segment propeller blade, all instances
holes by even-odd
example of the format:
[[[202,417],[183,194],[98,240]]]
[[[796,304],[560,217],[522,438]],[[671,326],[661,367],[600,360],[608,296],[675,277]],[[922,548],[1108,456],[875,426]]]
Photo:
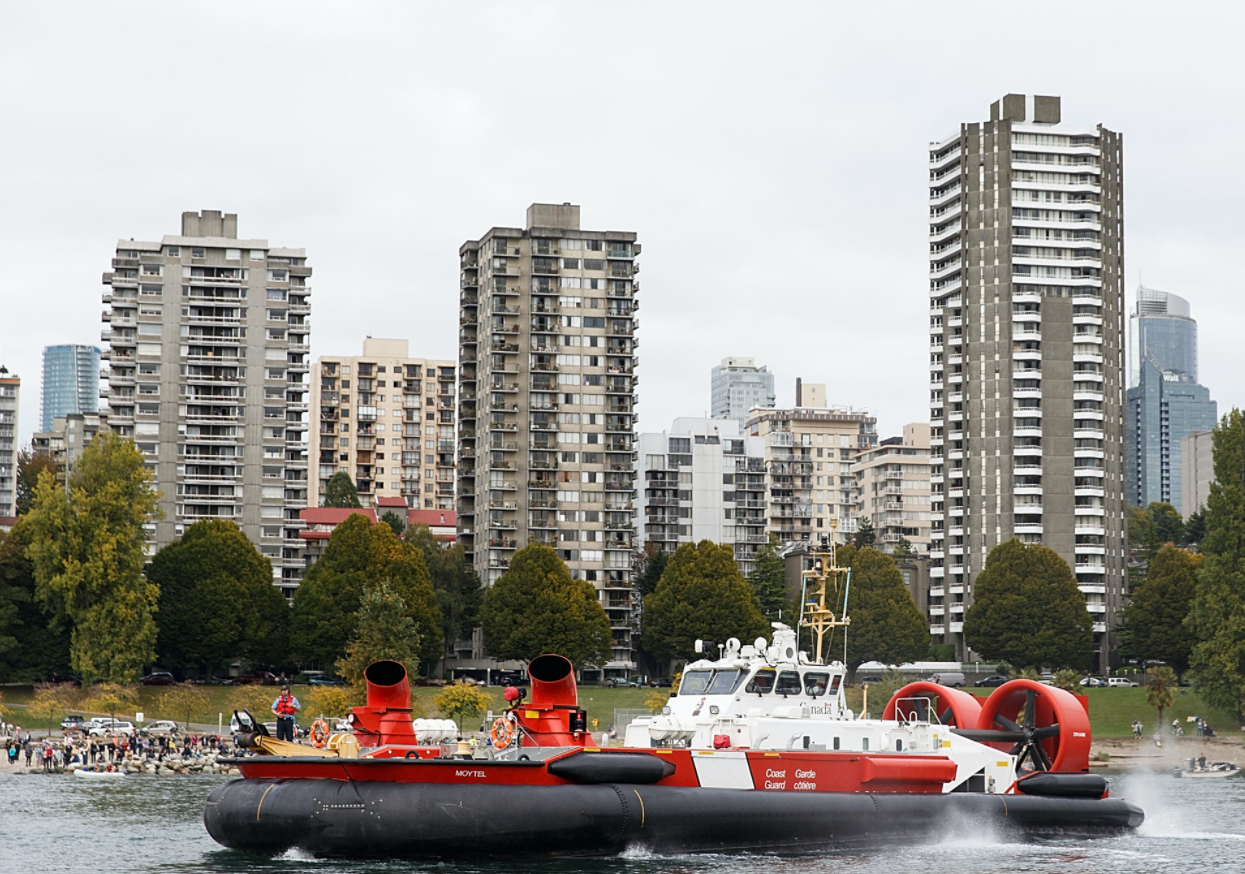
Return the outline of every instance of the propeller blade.
[[[995,724],[1006,730],[1014,732],[1023,732],[1022,727],[1015,722],[997,713],[994,718]]]
[[[1060,727],[1057,722],[1052,725],[1036,729],[1032,733],[1032,738],[1036,741],[1044,740],[1054,737],[1058,737],[1060,733]]]
[[[952,728],[952,732],[968,739],[983,743],[1022,742],[1029,738],[1026,733],[1018,728],[1012,731],[997,729],[984,729]]]
[[[1025,728],[1031,730],[1035,727],[1035,714],[1036,692],[1029,690],[1026,695],[1024,723]]]
[[[1035,743],[1030,746],[1036,754],[1037,759],[1040,761],[1042,770],[1050,771],[1052,767],[1052,762],[1040,744]]]
[[[1022,762],[1028,749],[1028,744],[1024,741],[1019,741],[1012,749],[1009,753],[1009,755],[1018,756],[1017,767]]]

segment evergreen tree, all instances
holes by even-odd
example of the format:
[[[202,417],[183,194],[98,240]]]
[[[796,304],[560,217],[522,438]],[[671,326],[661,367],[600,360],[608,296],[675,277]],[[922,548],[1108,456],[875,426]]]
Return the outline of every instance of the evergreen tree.
[[[917,607],[892,558],[872,547],[844,546],[836,551],[836,564],[852,569],[846,611],[852,622],[846,631],[846,664],[853,675],[858,666],[867,661],[880,661],[891,665],[921,658],[927,654],[930,640],[927,620]],[[843,630],[839,629],[830,645],[832,651],[821,654],[828,659],[840,657]],[[836,603],[833,608],[837,612],[842,608]]]
[[[913,553],[913,546],[911,542],[901,535],[894,549],[893,553],[896,557],[903,558]]]
[[[864,547],[874,545],[876,538],[874,527],[871,521],[868,517],[864,517],[859,520],[857,529],[852,539],[852,545],[858,549]]]
[[[638,581],[637,587],[641,597],[651,594],[655,590],[669,560],[669,553],[659,549],[650,556],[646,558],[643,569]]]
[[[516,552],[507,570],[485,593],[480,613],[486,650],[497,659],[528,661],[544,653],[560,654],[571,660],[577,667],[601,663],[609,656],[612,640],[608,619],[591,582],[574,579],[554,549],[539,543],[532,543]]]
[[[240,658],[268,666],[284,663],[288,656],[289,609],[279,589],[274,586],[271,564],[231,520],[200,520],[189,527],[181,538],[159,550],[148,569],[147,579],[160,588],[157,654],[165,667],[196,668],[209,675]]]
[[[1240,722],[1245,715],[1245,412],[1234,409],[1223,417],[1212,433],[1214,478],[1204,513],[1205,533],[1200,545],[1204,560],[1198,574],[1197,590],[1187,621],[1198,642],[1194,645],[1190,660],[1195,688],[1205,703],[1232,712]]]
[[[1196,573],[1202,562],[1201,556],[1191,555],[1168,544],[1162,547],[1150,563],[1145,582],[1137,588],[1124,612],[1124,631],[1121,636],[1127,638],[1127,654],[1135,658],[1167,662],[1181,675],[1188,669],[1190,654],[1195,641],[1192,631],[1184,624],[1197,589]]]
[[[364,591],[357,614],[356,637],[348,644],[346,654],[337,664],[338,673],[353,685],[362,685],[365,669],[373,662],[384,659],[400,662],[405,665],[410,676],[417,676],[419,672],[420,634],[401,596],[394,591],[386,579],[365,582]]]
[[[407,526],[405,520],[391,510],[387,510],[380,517],[379,521],[388,525],[394,531],[395,535],[402,536]]]
[[[1004,660],[1018,666],[1087,669],[1092,661],[1092,621],[1074,575],[1064,560],[1050,548],[1039,545],[1026,545],[1013,538],[991,550],[974,586],[974,601],[965,614],[964,631],[966,644],[989,660]]]
[[[29,683],[70,673],[70,637],[68,623],[51,621],[51,617],[35,595],[36,585],[33,566],[27,555],[24,540],[27,530],[23,520],[9,533],[0,532],[0,681]]]
[[[1179,513],[1170,503],[1162,502],[1151,502],[1147,508],[1147,512],[1153,522],[1156,542],[1157,547],[1168,543],[1177,544],[1184,542],[1184,523]]]
[[[754,555],[753,568],[748,578],[748,582],[756,596],[761,612],[767,622],[784,621],[790,625],[794,625],[791,599],[788,598],[785,577],[785,563],[783,558],[777,554],[773,540],[759,547]]]
[[[322,498],[322,506],[338,508],[361,508],[356,485],[348,473],[344,471],[339,471],[331,477],[326,485]]]
[[[731,548],[703,540],[697,544],[682,544],[670,558],[655,591],[643,599],[643,647],[660,660],[695,658],[694,641],[699,638],[723,644],[732,636],[748,642],[759,636],[768,636],[769,628],[761,611],[756,594],[740,574]]]
[[[456,640],[469,638],[478,624],[483,592],[480,578],[466,558],[464,548],[458,544],[447,546],[436,539],[427,525],[413,525],[404,532],[403,539],[420,549],[424,556],[441,614],[441,635],[443,652],[448,652]]]
[[[145,524],[156,516],[156,494],[143,458],[132,441],[105,431],[86,447],[71,476],[69,496],[48,470],[41,472],[33,503],[24,520],[28,528],[27,551],[34,565],[38,597],[58,621],[68,622],[71,632],[71,663],[87,684],[103,680],[123,683],[134,682],[153,660],[156,635],[155,612],[159,589],[143,577]]]
[[[1184,539],[1186,544],[1195,547],[1199,545],[1205,535],[1205,522],[1204,513],[1200,510],[1190,514],[1185,523]]]
[[[358,612],[367,582],[386,578],[392,591],[401,597],[420,637],[420,659],[425,664],[435,663],[441,657],[441,615],[422,552],[417,547],[398,538],[388,525],[374,524],[362,514],[352,514],[334,530],[322,556],[307,573],[295,595],[290,636],[291,648],[306,663],[332,665],[344,656],[348,645],[358,634]]]
[[[1177,678],[1174,671],[1169,667],[1163,666],[1149,668],[1149,678],[1146,688],[1147,703],[1156,707],[1158,723],[1162,727],[1165,709],[1172,706],[1174,699],[1173,691],[1177,686]]]

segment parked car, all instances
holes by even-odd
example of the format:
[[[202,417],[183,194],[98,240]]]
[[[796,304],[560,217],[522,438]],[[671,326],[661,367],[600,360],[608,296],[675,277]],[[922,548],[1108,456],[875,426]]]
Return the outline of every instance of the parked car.
[[[158,686],[173,685],[177,682],[172,673],[165,671],[156,671],[140,678],[140,684],[150,686]]]
[[[671,688],[673,682],[671,677],[660,677],[653,681],[653,686],[659,688]]]
[[[883,678],[881,675],[870,674],[859,676],[856,681],[860,684],[878,684],[883,682]]]
[[[128,735],[134,733],[136,726],[131,722],[107,718],[96,719],[98,724],[88,730],[88,736],[99,737],[113,735]]]
[[[148,723],[140,729],[140,734],[147,736],[166,736],[176,734],[178,730],[178,723],[168,720],[160,720]]]
[[[1079,681],[1079,686],[1093,688],[1104,687],[1107,685],[1106,681],[1099,677],[1093,676],[1087,676]]]
[[[241,676],[236,679],[236,685],[274,685],[278,682],[278,678],[270,672],[264,671]]]
[[[1008,682],[1008,677],[1004,675],[991,675],[977,681],[974,685],[979,688],[996,688]]]
[[[1107,679],[1107,687],[1111,688],[1124,687],[1138,687],[1139,684],[1127,677],[1112,677]]]
[[[966,680],[965,675],[961,672],[944,671],[931,675],[927,681],[948,687],[959,688],[965,685]]]
[[[62,731],[78,731],[85,730],[84,726],[87,722],[86,718],[79,714],[71,714],[64,717],[60,724]]]
[[[321,675],[313,675],[308,678],[308,686],[344,686],[347,684],[344,681],[333,677]]]

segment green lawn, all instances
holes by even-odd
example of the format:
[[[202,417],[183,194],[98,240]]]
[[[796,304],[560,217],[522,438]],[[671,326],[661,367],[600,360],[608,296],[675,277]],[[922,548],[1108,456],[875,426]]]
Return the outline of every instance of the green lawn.
[[[1146,703],[1144,688],[1087,689],[1092,729],[1096,738],[1130,737],[1132,720],[1142,719],[1147,736],[1153,732],[1157,719],[1157,710]],[[655,691],[665,694],[666,690],[580,686],[579,703],[588,713],[589,724],[596,717],[599,731],[612,723],[615,709],[645,709],[645,702]],[[201,686],[208,698],[208,706],[190,715],[191,722],[216,726],[219,717],[226,726],[240,694],[250,695],[259,701],[250,705],[253,711],[261,708],[265,712],[278,691],[273,687],[241,687]],[[1177,690],[1174,706],[1165,713],[1164,721],[1169,730],[1172,719],[1179,719],[1191,734],[1193,728],[1184,721],[1189,716],[1202,716],[1224,737],[1237,734],[1237,727],[1229,714],[1205,707],[1191,689]],[[140,707],[147,721],[164,718],[185,721],[186,714],[164,712],[158,703],[164,689],[157,687],[140,687]],[[412,691],[417,711],[428,717],[441,716],[431,702],[439,690],[434,687],[417,687]],[[11,708],[8,720],[33,729],[58,728],[62,714],[45,724],[35,720],[22,708]],[[0,687],[0,705],[28,704],[33,696],[31,687]],[[314,708],[314,691],[307,686],[295,686],[294,691],[304,706],[302,721],[308,721],[318,714]],[[500,712],[504,706],[500,687],[489,687],[487,691],[494,712]],[[848,690],[848,704],[854,709],[860,708],[860,689],[855,687]],[[881,711],[880,703],[872,700],[870,710],[877,714]],[[479,726],[465,724],[464,728],[471,730]],[[86,710],[75,710],[90,715],[99,715]],[[990,690],[973,690],[982,695]]]

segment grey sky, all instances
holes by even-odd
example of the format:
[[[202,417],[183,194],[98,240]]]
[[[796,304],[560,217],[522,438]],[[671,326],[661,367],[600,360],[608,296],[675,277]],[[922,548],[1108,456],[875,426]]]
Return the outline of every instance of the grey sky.
[[[1200,325],[1201,376],[1223,411],[1245,403],[1240,332],[1245,318],[1238,263],[1245,221],[1245,116],[1242,112],[1242,14],[1223,4],[1053,3],[262,3],[34,3],[8,3],[0,24],[0,361],[23,378],[22,441],[37,425],[41,350],[50,343],[100,343],[101,275],[119,238],[155,239],[178,232],[180,211],[209,208],[238,213],[240,235],[307,249],[312,268],[312,355],[357,353],[364,335],[409,337],[415,355],[456,357],[458,245],[496,225],[520,225],[530,201],[579,203],[585,228],[636,230],[642,243],[640,430],[661,430],[677,415],[702,415],[709,405],[709,368],[725,355],[750,355],[777,373],[779,404],[792,403],[794,378],[827,383],[830,403],[864,407],[877,415],[882,437],[927,416],[926,144],[986,116],[991,102],[1006,92],[1061,94],[1065,121],[1101,122],[1125,134],[1125,257],[1130,294],[1138,280],[1186,296]]]

